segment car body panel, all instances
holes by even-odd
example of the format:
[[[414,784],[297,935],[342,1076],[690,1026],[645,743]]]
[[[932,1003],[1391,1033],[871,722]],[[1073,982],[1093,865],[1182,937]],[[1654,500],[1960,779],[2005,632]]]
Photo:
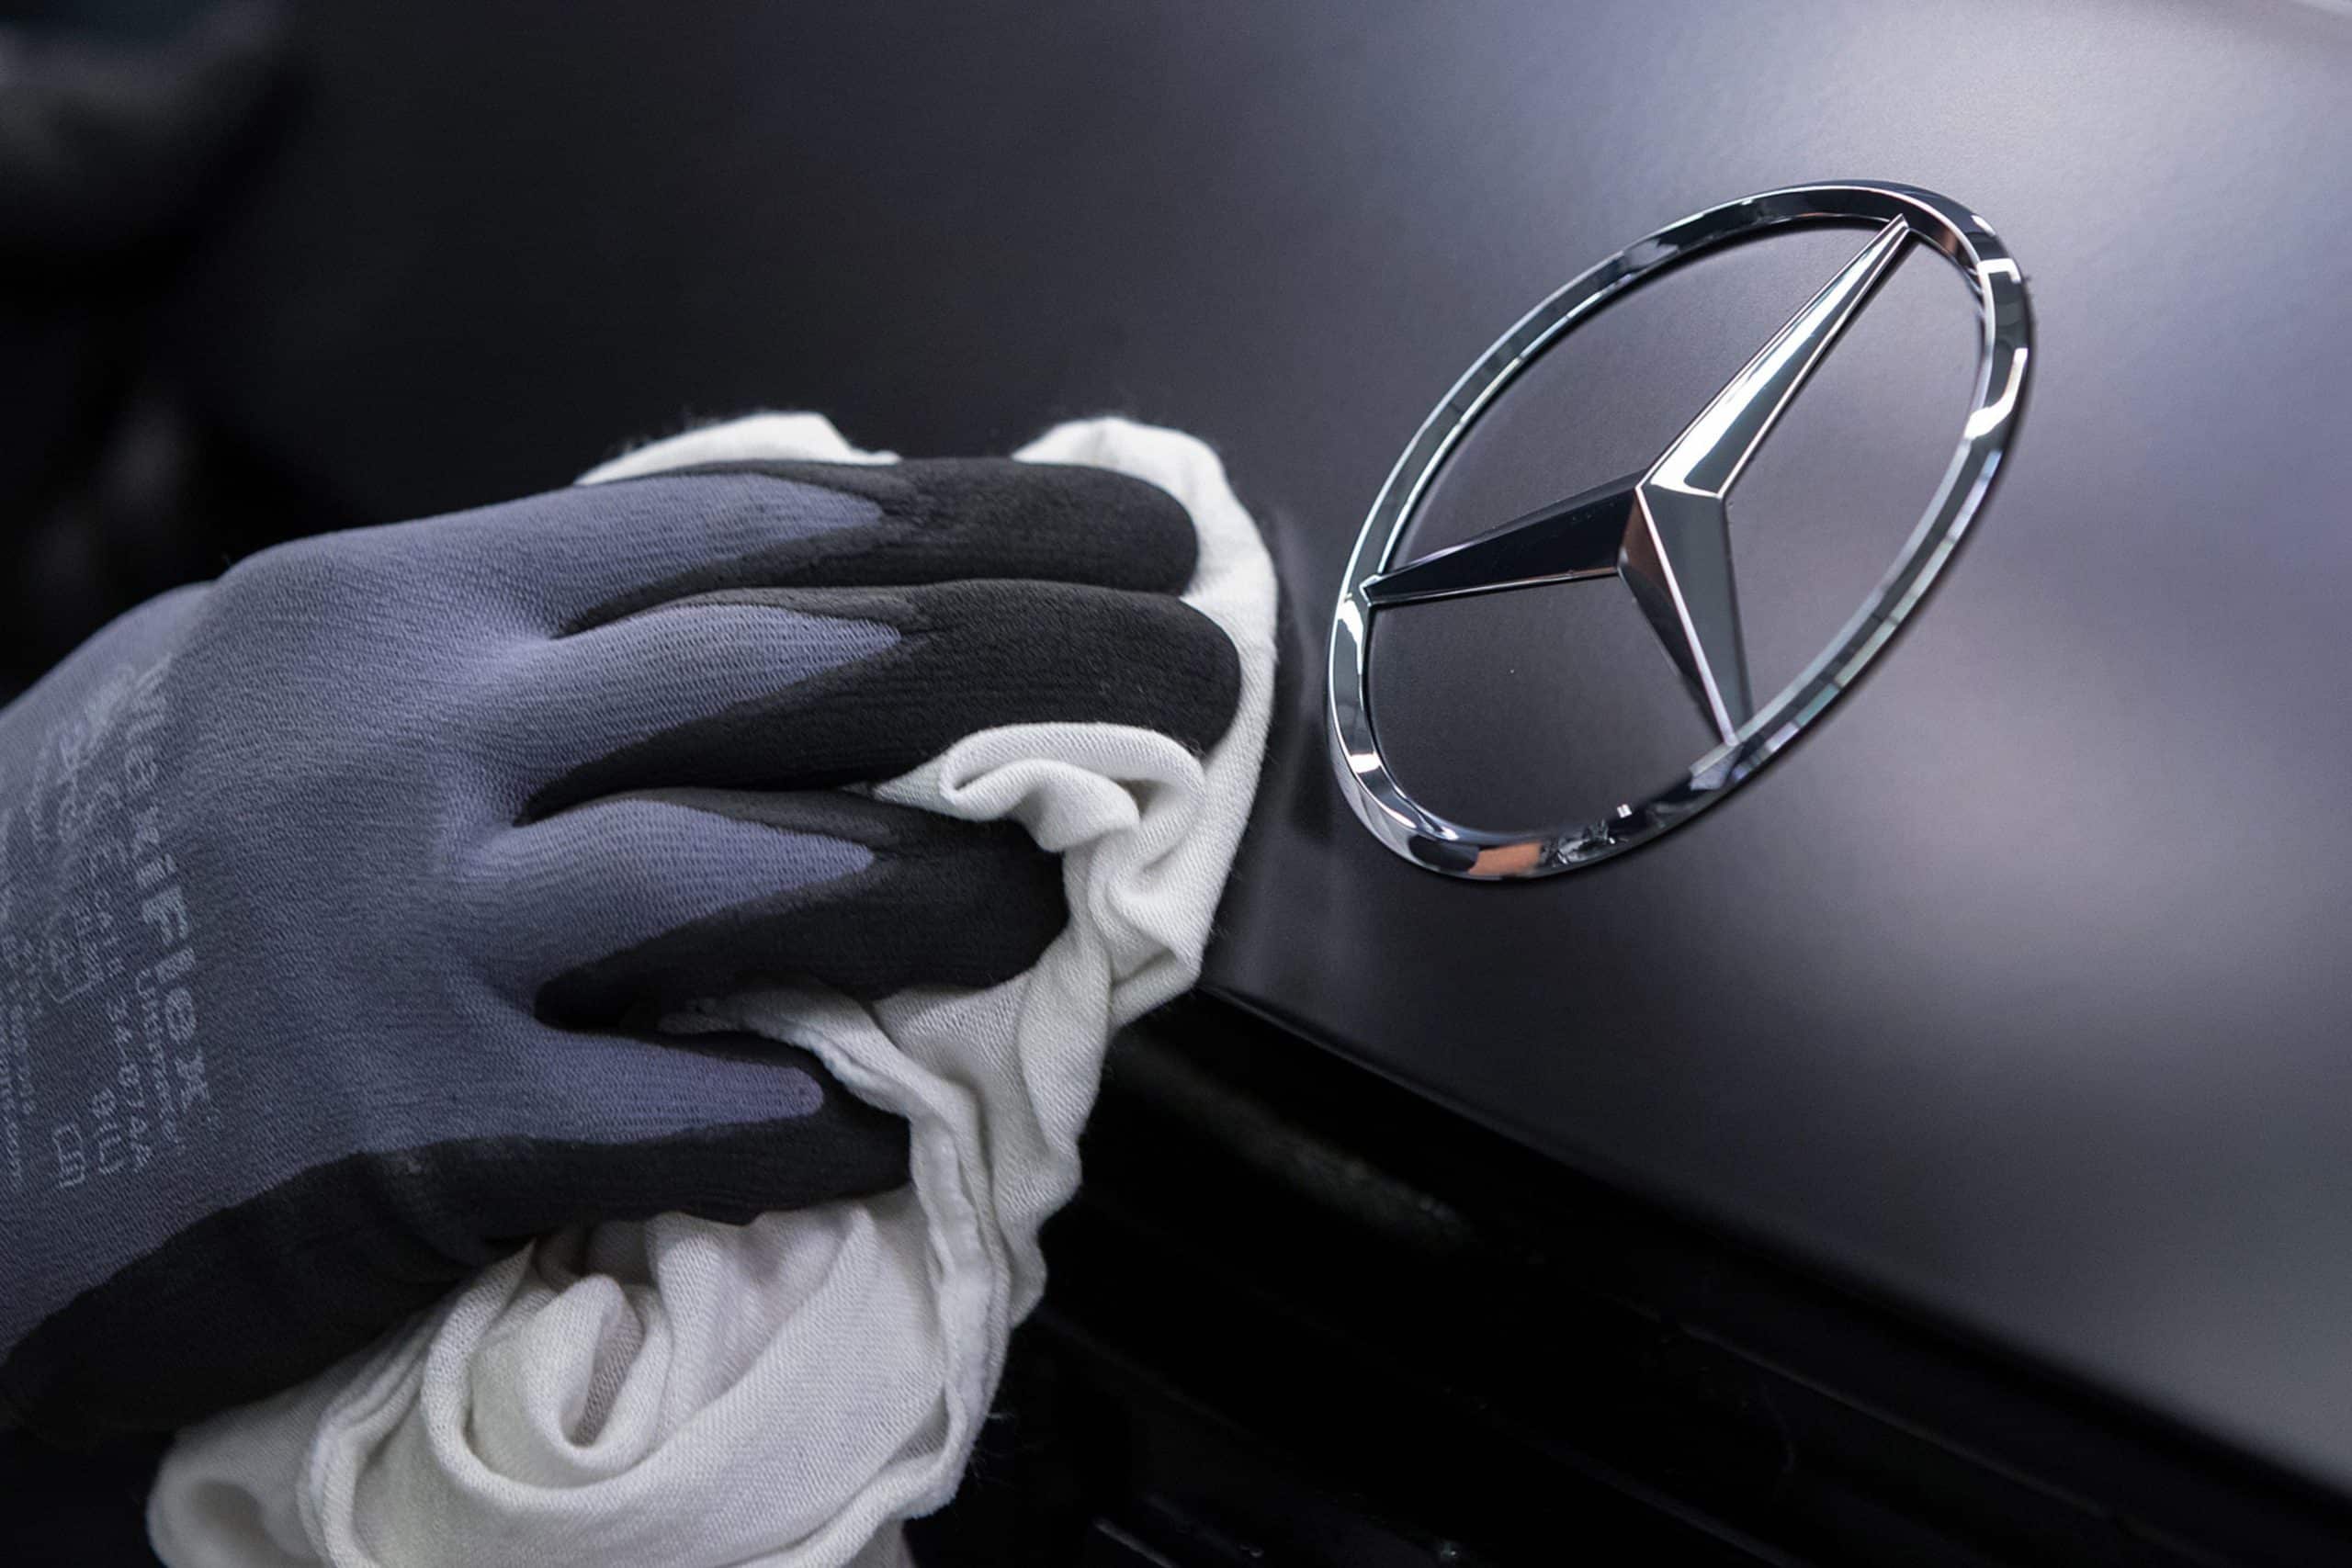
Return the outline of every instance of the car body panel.
[[[396,518],[563,481],[624,434],[761,405],[821,408],[858,443],[921,454],[1010,448],[1055,419],[1116,409],[1205,435],[1263,523],[1285,590],[1283,689],[1261,799],[1210,958],[1209,987],[1587,1171],[1673,1202],[2342,1489],[2352,1480],[2352,829],[2341,795],[2352,769],[2352,395],[2351,17],[2317,6],[2186,3],[1363,6],[1319,0],[1274,8],[1035,6],[1006,16],[794,6],[672,18],[583,10],[554,39],[528,6],[479,6],[464,48],[390,4],[340,6],[319,28],[325,91],[171,310],[174,326],[219,417],[375,516]],[[1779,185],[1844,176],[1930,186],[1984,213],[2024,265],[2037,324],[2035,383],[2018,442],[1973,537],[1911,627],[1836,715],[1721,810],[1617,863],[1532,886],[1470,886],[1416,871],[1373,841],[1337,796],[1324,750],[1322,644],[1342,564],[1382,478],[1426,411],[1497,333],[1566,277],[1688,211]],[[1740,567],[1772,659],[1807,657],[1807,618],[1848,611],[1915,518],[1965,403],[1966,298],[1917,257],[1887,288],[1759,458]],[[1599,757],[1593,784],[1695,756],[1649,717],[1681,697],[1639,643],[1530,592],[1472,630],[1403,632],[1386,668],[1405,751],[1433,797],[1500,813],[1541,810]],[[1714,256],[1661,283],[1647,321],[1584,343],[1465,465],[1432,528],[1468,530],[1639,465],[1833,268],[1849,235]],[[1814,518],[1792,564],[1773,565],[1771,517]],[[1593,669],[1627,677],[1562,695]]]

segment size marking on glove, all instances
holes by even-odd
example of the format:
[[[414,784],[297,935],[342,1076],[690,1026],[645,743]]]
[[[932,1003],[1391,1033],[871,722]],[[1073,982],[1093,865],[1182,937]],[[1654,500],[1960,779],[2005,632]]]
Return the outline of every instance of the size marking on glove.
[[[10,1190],[74,1188],[146,1167],[182,1146],[188,1126],[211,1122],[194,987],[198,951],[178,863],[165,840],[157,747],[169,715],[167,658],[143,669],[117,671],[73,717],[44,735],[21,807],[0,810],[0,1152]],[[82,1060],[34,1062],[30,1046],[37,1034],[89,1049]]]

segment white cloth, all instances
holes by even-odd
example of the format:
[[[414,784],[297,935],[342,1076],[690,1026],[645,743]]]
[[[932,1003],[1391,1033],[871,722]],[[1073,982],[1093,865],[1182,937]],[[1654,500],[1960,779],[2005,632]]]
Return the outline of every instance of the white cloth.
[[[911,1188],[729,1227],[673,1215],[551,1238],[485,1271],[404,1330],[298,1389],[186,1430],[167,1456],[150,1499],[150,1534],[173,1568],[303,1564],[724,1568],[735,1564],[883,1568],[906,1561],[896,1521],[932,1510],[952,1495],[998,1382],[1009,1335],[1044,1288],[1038,1229],[1076,1189],[1078,1137],[1096,1094],[1102,1054],[1113,1029],[1192,985],[1254,788],[1269,722],[1275,588],[1266,552],[1208,448],[1183,434],[1108,418],[1060,426],[1018,454],[1023,459],[1102,465],[1157,481],[1188,505],[1201,535],[1200,565],[1186,599],[1222,625],[1241,651],[1240,708],[1229,733],[1204,761],[1164,736],[1111,725],[1029,725],[978,733],[877,794],[973,820],[1012,817],[1063,857],[1070,922],[1032,971],[989,990],[908,992],[867,1007],[830,995],[775,991],[703,1009],[707,1027],[739,1025],[812,1049],[852,1091],[910,1120]],[[856,453],[815,415],[762,415],[667,440],[594,470],[588,482],[727,457],[895,458]]]

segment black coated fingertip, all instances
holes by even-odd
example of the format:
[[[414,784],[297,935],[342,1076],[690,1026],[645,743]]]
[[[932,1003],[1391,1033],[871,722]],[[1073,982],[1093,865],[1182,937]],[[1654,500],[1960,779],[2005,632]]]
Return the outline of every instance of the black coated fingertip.
[[[1034,581],[986,581],[886,591],[737,596],[894,626],[901,637],[889,650],[799,683],[763,708],[771,747],[789,750],[797,784],[808,785],[888,778],[917,766],[967,735],[1001,726],[1038,723],[1110,724],[1158,730],[1204,753],[1228,729],[1239,696],[1240,660],[1228,636],[1204,613],[1169,595]],[[715,764],[743,754],[741,713],[719,745],[693,744]]]
[[[822,791],[778,795],[695,789],[648,791],[639,796],[800,833],[865,844],[874,855],[865,870],[741,904],[560,975],[539,988],[535,1008],[542,1021],[569,1029],[635,1028],[690,1002],[808,979],[865,999],[919,985],[985,987],[1030,967],[1068,921],[1058,863],[1012,823],[969,823],[847,794]]]
[[[1142,684],[1146,703],[1157,702],[1159,712],[1145,725],[1181,740],[1195,752],[1204,755],[1228,732],[1238,710],[1242,676],[1238,651],[1229,636],[1209,615],[1181,601],[1166,601],[1171,624],[1165,628],[1165,662],[1155,670],[1133,666],[1129,677]]]
[[[773,695],[673,727],[580,766],[540,787],[526,805],[526,821],[598,796],[684,785],[763,791],[803,790],[892,778],[922,764],[968,735],[1001,726],[1035,723],[1113,724],[1158,730],[1204,754],[1229,728],[1241,690],[1239,656],[1223,629],[1200,611],[1170,595],[1036,581],[972,581],[909,588],[808,590],[746,589],[709,594],[673,606],[682,615],[704,607],[752,605],[889,626],[901,634],[890,649],[788,685]]]
[[[980,538],[1002,539],[1014,550],[1013,570],[971,575],[1035,578],[1141,592],[1181,592],[1190,582],[1197,565],[1198,536],[1187,510],[1170,491],[1136,477],[1091,466],[1029,463],[1007,459],[928,459],[899,465],[933,523]]]

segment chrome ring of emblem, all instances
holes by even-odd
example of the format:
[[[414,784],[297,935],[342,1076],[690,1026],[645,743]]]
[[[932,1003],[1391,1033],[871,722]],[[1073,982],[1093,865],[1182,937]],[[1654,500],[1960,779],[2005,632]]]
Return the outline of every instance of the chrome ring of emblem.
[[[1529,312],[1475,362],[1427,418],[1385,482],[1355,545],[1335,614],[1329,654],[1329,749],[1340,787],[1356,814],[1378,840],[1414,863],[1454,876],[1483,881],[1549,875],[1595,863],[1639,845],[1688,820],[1753,775],[1823,715],[1879,653],[1937,579],[1982,503],[2019,417],[2030,355],[2030,320],[2019,269],[1988,223],[1954,201],[1922,189],[1876,182],[1793,186],[1711,208],[1658,231],[1569,282]],[[1468,431],[1515,377],[1578,323],[1644,280],[1706,250],[1798,223],[1890,226],[1899,220],[1959,270],[1973,290],[1981,322],[1973,398],[1953,460],[1896,562],[1825,652],[1679,779],[1647,799],[1619,806],[1603,819],[1531,830],[1494,831],[1449,821],[1413,800],[1392,776],[1381,753],[1369,698],[1369,634],[1374,612],[1364,584],[1386,570],[1438,473]]]

